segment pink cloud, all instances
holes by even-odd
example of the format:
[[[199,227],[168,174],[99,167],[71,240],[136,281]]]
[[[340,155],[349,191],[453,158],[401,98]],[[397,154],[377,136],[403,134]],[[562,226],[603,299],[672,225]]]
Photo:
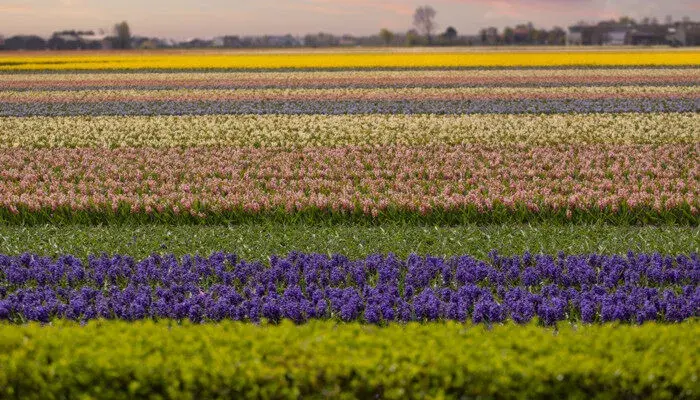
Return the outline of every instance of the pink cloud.
[[[589,19],[594,20],[615,18],[626,14],[619,12],[614,2],[602,0],[479,0],[434,0],[438,3],[469,6],[477,6],[484,11],[484,19],[491,19],[530,20],[547,15],[559,19]]]
[[[511,14],[515,12],[521,13],[524,11],[543,11],[566,12],[578,12],[583,11],[576,6],[584,6],[589,7],[595,2],[591,0],[520,0],[516,1],[508,0],[441,0],[446,3],[466,4],[476,4],[491,7],[502,12],[508,16],[516,16]]]
[[[322,4],[342,8],[351,8],[356,10],[356,12],[367,12],[368,9],[373,9],[382,11],[386,11],[401,15],[411,15],[414,11],[414,7],[401,1],[393,0],[377,1],[379,0],[306,0],[307,3]]]
[[[14,5],[11,4],[7,5],[0,5],[0,13],[10,13],[15,14],[32,12],[33,11],[32,7],[19,5]]]
[[[317,14],[330,15],[351,15],[359,13],[355,11],[350,11],[336,8],[319,5],[311,4],[292,4],[287,7],[292,9],[306,11]]]
[[[412,15],[414,11],[413,7],[408,5],[402,4],[383,3],[376,6],[383,10],[390,11],[402,15]]]

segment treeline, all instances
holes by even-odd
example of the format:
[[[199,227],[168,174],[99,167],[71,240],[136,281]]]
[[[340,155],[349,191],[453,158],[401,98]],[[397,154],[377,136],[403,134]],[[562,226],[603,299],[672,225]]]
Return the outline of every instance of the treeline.
[[[637,21],[628,17],[594,23],[580,22],[566,29],[556,26],[551,29],[537,28],[531,22],[505,27],[502,31],[495,27],[486,27],[471,35],[461,35],[452,25],[441,31],[436,20],[437,12],[430,6],[417,7],[413,16],[412,28],[405,32],[394,32],[383,28],[376,34],[363,36],[337,35],[321,32],[303,36],[283,35],[244,36],[226,35],[208,39],[197,38],[185,41],[180,41],[132,35],[127,22],[117,23],[109,35],[102,32],[67,30],[56,32],[48,39],[33,35],[17,35],[0,41],[0,49],[13,50],[47,50],[188,48],[257,48],[391,46],[487,46],[510,45],[658,45],[691,46],[700,44],[700,24],[686,17],[675,23],[669,15],[663,24],[654,18],[647,18]]]
[[[110,49],[127,49],[132,48],[132,37],[128,23],[124,21],[114,25],[112,34],[107,34],[104,32],[96,32],[92,30],[65,30],[54,32],[49,39],[45,39],[37,35],[17,35],[4,39],[0,36],[0,50],[87,50]]]

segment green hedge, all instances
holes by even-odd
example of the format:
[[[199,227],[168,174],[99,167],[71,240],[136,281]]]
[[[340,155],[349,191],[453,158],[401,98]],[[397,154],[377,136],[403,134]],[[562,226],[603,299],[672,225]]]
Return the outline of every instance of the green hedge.
[[[299,327],[287,322],[277,326],[231,323],[180,326],[170,321],[123,322],[99,321],[82,326],[65,322],[50,326],[0,324],[0,398],[187,398],[340,398],[593,398],[697,398],[700,394],[700,340],[700,323],[696,320],[681,324],[561,326],[557,331],[534,326],[500,325],[490,328],[452,323],[393,325],[385,328],[317,321]]]

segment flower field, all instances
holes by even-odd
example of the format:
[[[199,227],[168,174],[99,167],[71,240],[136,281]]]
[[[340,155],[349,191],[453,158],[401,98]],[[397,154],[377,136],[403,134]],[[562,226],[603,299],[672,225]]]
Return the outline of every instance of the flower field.
[[[0,398],[81,397],[214,397],[297,398],[301,396],[414,398],[505,397],[696,398],[700,391],[697,335],[700,299],[700,55],[692,50],[562,51],[516,49],[512,51],[320,51],[0,54],[0,366]]]
[[[541,67],[650,66],[697,66],[700,62],[700,54],[694,50],[658,51],[641,50],[617,51],[531,51],[527,50],[513,51],[449,51],[445,52],[425,51],[419,49],[415,51],[390,51],[380,50],[371,52],[355,51],[301,51],[273,52],[266,51],[250,52],[213,52],[209,51],[186,53],[175,52],[115,53],[106,55],[98,53],[51,55],[47,56],[40,53],[26,57],[20,53],[4,58],[0,70],[15,71],[94,70],[218,70],[222,69],[255,70],[300,69],[366,69],[389,68],[468,68]]]
[[[470,320],[475,323],[512,321],[523,324],[536,317],[548,326],[567,319],[586,323],[618,321],[642,323],[651,320],[679,322],[695,316],[700,295],[697,284],[700,261],[697,254],[674,257],[631,253],[625,257],[589,255],[551,257],[526,253],[521,257],[501,257],[493,253],[489,264],[467,256],[449,258],[411,256],[405,261],[393,256],[372,255],[363,260],[350,261],[343,256],[293,253],[284,258],[271,257],[269,266],[238,260],[237,255],[218,252],[207,258],[186,256],[179,260],[172,256],[152,256],[138,262],[129,257],[90,257],[87,266],[71,255],[54,260],[26,253],[16,257],[0,257],[0,270],[6,281],[6,299],[0,302],[0,319],[47,322],[55,318],[88,320],[98,318],[133,320],[148,318],[188,319],[192,322],[234,320],[258,322],[262,319],[277,322],[283,318],[299,323],[312,319],[328,319],[334,317],[346,322],[360,320],[373,324],[401,321]]]

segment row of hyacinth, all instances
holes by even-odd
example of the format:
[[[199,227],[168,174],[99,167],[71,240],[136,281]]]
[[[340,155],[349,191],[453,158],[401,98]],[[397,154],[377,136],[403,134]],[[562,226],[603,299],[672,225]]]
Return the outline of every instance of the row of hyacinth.
[[[395,87],[528,87],[591,86],[624,86],[633,85],[696,86],[700,81],[700,68],[678,69],[669,68],[597,69],[570,69],[461,70],[415,70],[393,71],[376,70],[358,71],[347,70],[331,71],[224,72],[171,72],[149,73],[129,72],[50,74],[37,73],[0,75],[0,86],[8,90],[80,90],[94,88],[172,89],[191,88],[327,88],[356,87],[360,88]]]
[[[132,89],[118,90],[103,89],[75,91],[46,91],[40,90],[28,91],[0,90],[0,103],[46,102],[50,103],[99,102],[214,101],[274,101],[279,102],[320,101],[422,101],[539,100],[571,99],[584,100],[634,99],[691,99],[700,98],[700,88],[693,86],[675,86],[671,87],[649,86],[575,86],[550,88],[532,87],[489,87],[431,88],[341,88],[319,89],[296,88],[246,89],[223,90],[216,89],[136,90]]]
[[[284,114],[299,115],[312,114],[331,115],[354,114],[428,114],[451,115],[469,114],[572,113],[613,113],[634,112],[645,113],[668,112],[697,112],[700,107],[700,100],[696,98],[672,98],[602,99],[592,100],[571,98],[547,100],[538,99],[520,100],[402,100],[393,101],[387,100],[350,100],[328,101],[319,100],[287,101],[272,100],[268,101],[154,101],[150,102],[138,101],[75,102],[67,103],[23,102],[0,102],[0,116],[24,117],[29,116],[81,116],[118,115],[198,115],[221,114]]]
[[[132,90],[156,92],[190,89],[195,90],[230,90],[253,89],[380,89],[453,89],[476,88],[570,88],[591,87],[591,82],[580,80],[562,81],[546,81],[518,80],[502,82],[497,81],[481,83],[477,81],[463,82],[445,82],[429,80],[422,82],[415,82],[408,80],[381,82],[370,82],[350,80],[332,80],[328,82],[318,82],[314,80],[299,82],[270,82],[263,80],[259,82],[239,81],[219,81],[213,80],[192,80],[165,82],[153,81],[119,81],[95,82],[91,81],[75,83],[65,82],[52,82],[10,83],[1,89],[19,93],[25,93],[37,90],[48,92],[78,92],[96,90]],[[621,80],[602,80],[594,87],[603,88],[638,88],[680,89],[687,88],[696,89],[700,79],[684,79],[662,78],[646,80],[639,79],[628,82]],[[0,84],[5,84],[1,79]]]
[[[666,68],[670,67],[696,69],[698,64],[697,55],[694,51],[563,51],[559,52],[545,51],[482,52],[469,50],[463,51],[439,52],[427,48],[423,51],[412,48],[410,52],[400,49],[365,52],[281,52],[179,53],[143,52],[136,54],[115,53],[59,54],[26,55],[21,53],[7,55],[0,67],[1,71],[25,72],[36,71],[64,73],[77,71],[92,72],[109,72],[124,71],[128,72],[207,71],[281,71],[376,70],[430,69],[435,70],[453,69],[466,70],[490,68],[512,69],[527,68],[626,68],[651,67]]]
[[[669,211],[680,218],[697,220],[700,192],[699,145],[661,145],[607,146],[602,145],[514,148],[482,145],[406,147],[400,146],[284,149],[216,148],[23,149],[0,149],[0,206],[14,214],[50,210],[160,214],[165,212],[205,217],[230,212],[259,213],[283,210],[289,213],[308,210],[375,215],[386,212],[430,213],[434,211],[489,213],[493,211],[539,213],[618,212],[663,215]]]
[[[566,320],[583,322],[620,321],[640,323],[651,320],[674,322],[700,316],[700,259],[697,254],[672,256],[656,254],[629,254],[625,257],[592,254],[564,256],[530,255],[503,257],[491,252],[489,262],[466,256],[448,258],[411,256],[404,260],[392,256],[372,255],[360,260],[349,260],[343,256],[293,253],[284,258],[271,257],[268,265],[240,260],[233,254],[215,253],[208,257],[192,256],[181,257],[154,255],[139,261],[123,256],[90,257],[86,263],[69,255],[55,259],[29,254],[17,256],[0,256],[0,319],[15,321],[36,320],[46,322],[56,318],[83,320],[98,318],[134,320],[148,318],[188,319],[197,322],[228,319],[250,321],[290,319],[298,323],[311,319],[357,320],[375,324],[396,321],[414,321],[451,320],[495,323],[510,320],[524,324],[536,318],[547,325]]]
[[[0,117],[0,148],[75,147],[259,147],[269,148],[288,147],[324,147],[388,145],[408,146],[478,144],[509,146],[516,144],[536,146],[574,144],[663,144],[700,142],[700,113],[607,113],[603,114],[524,114],[418,115],[218,115],[194,116],[116,116],[26,117],[22,118]],[[526,147],[514,151],[528,151]]]

